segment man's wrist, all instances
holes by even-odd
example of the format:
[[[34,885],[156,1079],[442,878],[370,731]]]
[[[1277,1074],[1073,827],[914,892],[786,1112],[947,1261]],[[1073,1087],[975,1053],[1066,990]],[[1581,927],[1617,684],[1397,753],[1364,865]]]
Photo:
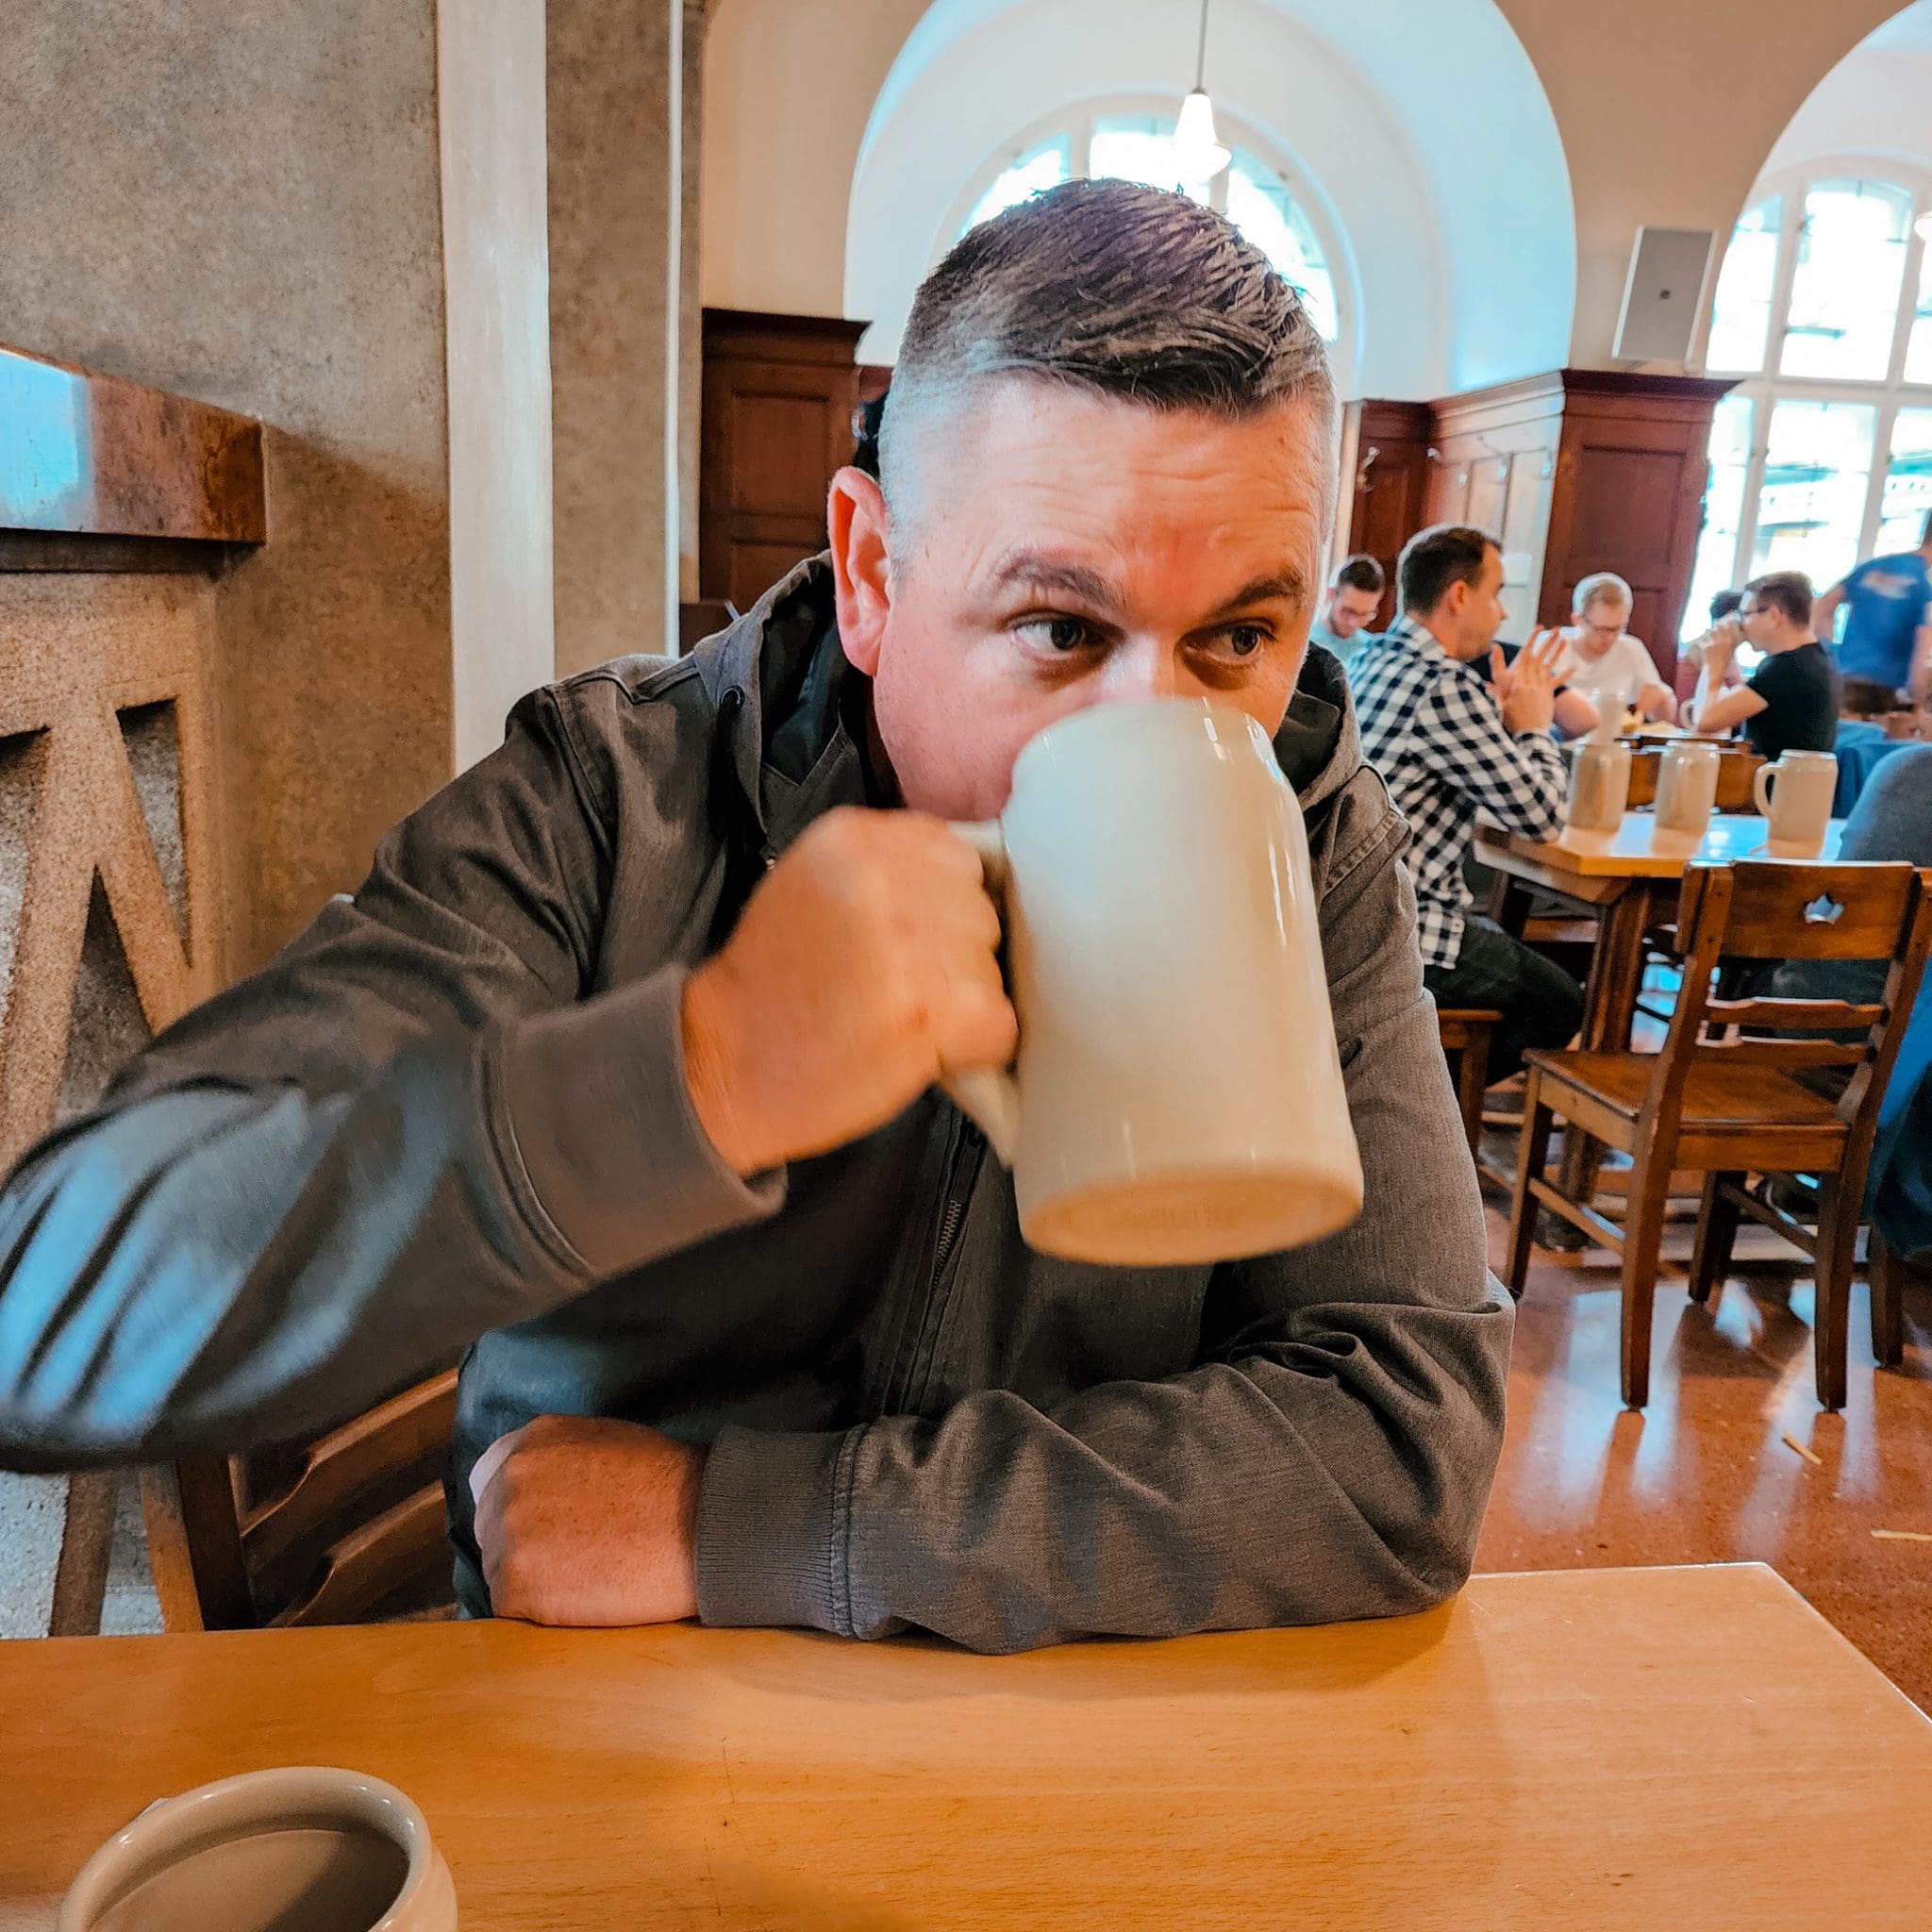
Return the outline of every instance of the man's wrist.
[[[720,1159],[742,1177],[771,1163],[758,1159],[746,1141],[736,1109],[730,1055],[731,1029],[726,1011],[728,1002],[722,986],[722,970],[715,958],[691,974],[684,987],[680,1015],[681,1039],[687,1088],[694,1115]]]

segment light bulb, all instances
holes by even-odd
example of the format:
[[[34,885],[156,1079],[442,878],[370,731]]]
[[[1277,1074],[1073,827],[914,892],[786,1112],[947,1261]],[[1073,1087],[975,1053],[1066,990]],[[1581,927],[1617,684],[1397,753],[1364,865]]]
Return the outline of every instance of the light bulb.
[[[1206,89],[1196,88],[1188,94],[1180,108],[1174,140],[1174,159],[1184,180],[1191,183],[1206,182],[1229,165],[1231,152],[1220,142],[1215,130],[1211,102]]]

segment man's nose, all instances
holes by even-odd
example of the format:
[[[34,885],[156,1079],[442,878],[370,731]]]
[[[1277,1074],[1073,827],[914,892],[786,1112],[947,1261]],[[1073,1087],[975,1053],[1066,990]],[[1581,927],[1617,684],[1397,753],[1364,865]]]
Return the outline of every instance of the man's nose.
[[[1116,702],[1136,702],[1188,694],[1192,687],[1179,664],[1176,649],[1160,640],[1136,638],[1116,651],[1108,666],[1108,699]]]

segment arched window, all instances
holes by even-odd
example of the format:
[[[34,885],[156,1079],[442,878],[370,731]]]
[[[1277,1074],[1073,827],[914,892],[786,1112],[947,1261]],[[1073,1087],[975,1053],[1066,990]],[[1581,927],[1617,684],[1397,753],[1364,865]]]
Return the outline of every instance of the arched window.
[[[1703,629],[1710,595],[1769,570],[1800,569],[1824,591],[1863,557],[1916,547],[1932,504],[1932,253],[1914,224],[1932,208],[1932,175],[1890,160],[1809,164],[1762,183],[1734,231],[1717,283],[1706,372],[1743,378],[1714,412],[1705,524],[1684,625],[1687,638]]]
[[[1222,139],[1233,153],[1229,167],[1208,184],[1185,180],[1174,155],[1174,110],[1127,111],[1127,104],[1113,104],[1055,127],[1033,130],[960,197],[964,212],[940,238],[939,253],[974,226],[1034,193],[1071,178],[1119,177],[1182,191],[1224,213],[1303,295],[1309,314],[1331,350],[1343,346],[1344,308],[1339,289],[1339,253],[1312,199],[1295,196],[1286,169],[1268,158],[1258,138],[1238,130],[1225,111],[1218,109]]]

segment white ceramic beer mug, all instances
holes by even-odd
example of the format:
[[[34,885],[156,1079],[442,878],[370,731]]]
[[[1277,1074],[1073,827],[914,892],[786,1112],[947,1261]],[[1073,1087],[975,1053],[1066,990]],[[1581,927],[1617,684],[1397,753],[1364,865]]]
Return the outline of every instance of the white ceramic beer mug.
[[[1760,767],[1754,776],[1754,795],[1758,810],[1767,819],[1767,853],[1785,857],[1816,857],[1823,849],[1836,791],[1837,761],[1834,754],[1789,749],[1776,762]]]
[[[979,849],[1004,916],[1020,1041],[1015,1068],[957,1075],[945,1085],[1013,1173],[1023,1234],[1041,1252],[1119,1266],[1198,1263],[1283,1249],[1333,1232],[1358,1213],[1364,1186],[1336,1045],[1302,814],[1260,726],[1242,713],[1197,699],[1171,699],[1088,708],[1053,724],[1022,750],[1000,820],[957,829]]]
[[[1701,841],[1707,832],[1714,810],[1721,754],[1719,746],[1712,742],[1674,741],[1667,745],[1662,755],[1654,813],[1656,828]]]
[[[396,1788],[361,1773],[301,1765],[225,1778],[151,1806],[93,1855],[68,1890],[55,1932],[458,1932],[458,1912],[451,1876],[419,1807]]]
[[[1627,803],[1633,754],[1628,744],[1591,737],[1575,745],[1565,818],[1566,824],[1574,831],[1615,832],[1620,828]]]

